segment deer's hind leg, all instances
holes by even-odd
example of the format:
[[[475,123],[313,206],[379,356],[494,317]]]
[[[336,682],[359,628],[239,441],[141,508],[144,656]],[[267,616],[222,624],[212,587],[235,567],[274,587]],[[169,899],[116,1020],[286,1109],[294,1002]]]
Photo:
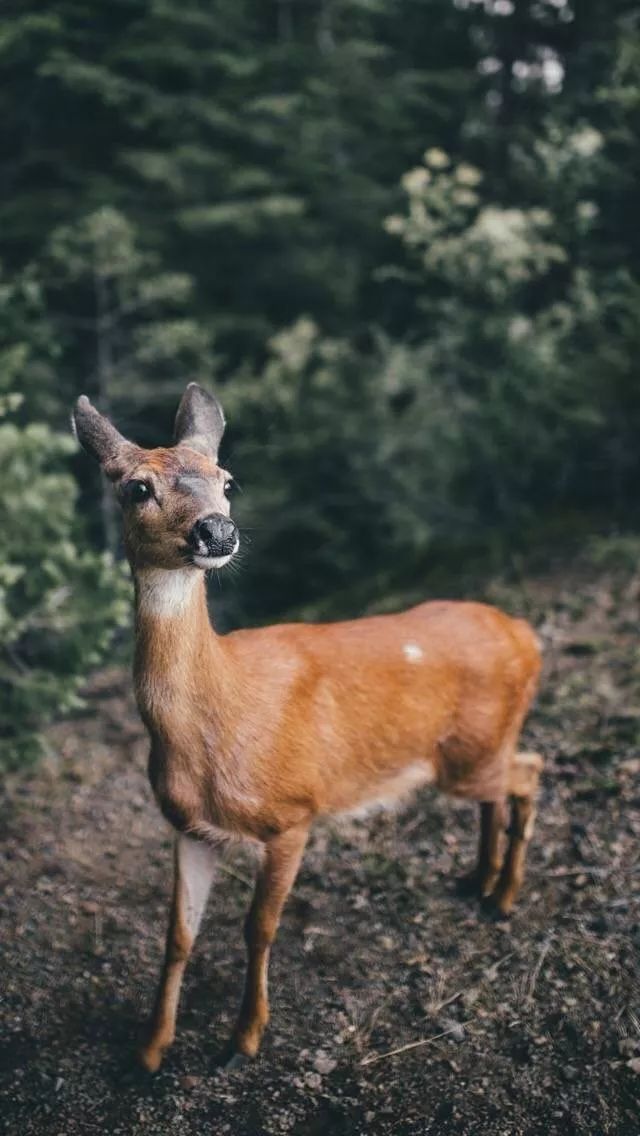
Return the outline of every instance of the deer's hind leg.
[[[480,802],[480,832],[477,864],[473,870],[456,881],[456,887],[459,895],[483,898],[491,893],[498,879],[503,860],[503,851],[502,847],[505,824],[505,800]]]
[[[541,756],[535,753],[521,752],[515,754],[511,768],[508,787],[511,811],[506,852],[494,890],[488,897],[489,907],[499,916],[507,917],[510,913],[522,883],[527,846],[532,835],[536,813],[536,801],[540,775],[544,764]]]

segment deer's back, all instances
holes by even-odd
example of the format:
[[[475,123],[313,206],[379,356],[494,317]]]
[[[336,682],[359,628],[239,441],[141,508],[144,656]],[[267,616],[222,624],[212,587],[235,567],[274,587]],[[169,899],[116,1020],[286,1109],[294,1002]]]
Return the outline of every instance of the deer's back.
[[[393,796],[415,783],[432,780],[456,794],[475,796],[485,788],[487,798],[500,794],[512,724],[521,723],[534,691],[540,662],[536,637],[528,625],[484,604],[431,602],[400,613],[331,624],[287,625],[231,635],[228,643],[242,672],[251,676],[247,684],[247,720],[269,717],[271,724],[256,751],[256,763],[262,770],[267,794],[271,784],[308,803],[311,811],[333,811],[355,807],[377,797]]]

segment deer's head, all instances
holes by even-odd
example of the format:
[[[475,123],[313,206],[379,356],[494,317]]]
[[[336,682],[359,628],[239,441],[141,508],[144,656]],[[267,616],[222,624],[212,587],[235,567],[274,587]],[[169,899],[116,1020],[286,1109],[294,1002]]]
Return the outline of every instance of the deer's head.
[[[78,439],[85,450],[98,461],[112,483],[123,510],[125,547],[132,567],[175,569],[191,565],[203,569],[223,566],[232,558],[239,546],[238,528],[230,518],[229,495],[233,482],[230,474],[218,465],[218,452],[225,425],[224,415],[218,400],[195,383],[190,383],[182,397],[175,420],[175,443],[172,447],[147,450],[125,439],[105,416],[99,413],[85,395],[78,399],[73,412],[73,422]]]

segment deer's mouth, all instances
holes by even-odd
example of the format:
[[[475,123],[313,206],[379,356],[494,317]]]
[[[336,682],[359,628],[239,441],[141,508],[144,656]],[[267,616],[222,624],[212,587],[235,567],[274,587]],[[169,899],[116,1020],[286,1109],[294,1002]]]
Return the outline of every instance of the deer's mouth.
[[[230,552],[223,554],[214,554],[208,550],[205,552],[198,552],[194,551],[191,556],[192,562],[195,566],[204,570],[219,569],[228,564],[233,558],[237,552],[239,547],[239,538],[236,537],[234,545]]]

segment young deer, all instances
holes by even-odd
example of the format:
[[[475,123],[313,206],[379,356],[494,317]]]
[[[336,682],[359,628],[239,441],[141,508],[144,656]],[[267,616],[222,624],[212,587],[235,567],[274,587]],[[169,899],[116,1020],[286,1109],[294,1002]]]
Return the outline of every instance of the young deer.
[[[174,888],[163,969],[141,1063],[155,1072],[173,1038],[181,982],[215,872],[217,855],[225,842],[237,836],[257,843],[264,852],[245,928],[249,959],[243,998],[228,1064],[256,1055],[268,1017],[267,965],[283,906],[296,877],[312,822],[318,816],[349,811],[368,803],[393,799],[424,782],[481,804],[478,866],[466,880],[468,891],[489,899],[496,913],[508,915],[522,881],[525,850],[532,831],[541,757],[515,750],[541,669],[538,642],[529,625],[486,605],[462,602],[429,602],[402,613],[320,625],[280,625],[217,636],[209,621],[205,590],[205,571],[225,565],[238,550],[239,533],[229,514],[230,475],[217,464],[225,420],[217,399],[190,383],[177,410],[174,447],[145,450],[126,440],[83,396],[75,405],[74,420],[78,439],[111,479],[123,509],[125,547],[135,580],[136,636],[134,673],[137,704],[151,739],[149,778],[162,811],[176,829]],[[505,856],[500,849],[507,797],[511,799],[511,819]]]

